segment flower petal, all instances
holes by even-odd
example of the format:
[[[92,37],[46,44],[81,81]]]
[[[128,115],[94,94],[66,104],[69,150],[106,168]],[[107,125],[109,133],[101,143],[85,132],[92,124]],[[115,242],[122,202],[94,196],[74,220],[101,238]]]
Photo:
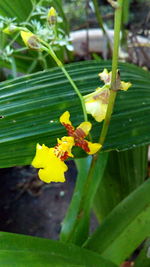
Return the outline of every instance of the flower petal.
[[[36,149],[36,154],[31,164],[33,167],[38,168],[43,168],[49,164],[50,162],[50,149],[46,146],[43,144],[42,146],[39,144],[37,144]]]
[[[108,104],[103,104],[101,100],[100,99],[96,99],[98,100],[89,101],[85,103],[87,113],[92,115],[98,123],[99,122],[100,122],[105,119],[107,108]]]
[[[111,82],[111,78],[112,72],[108,72],[108,71],[106,68],[103,70],[104,71],[98,74],[101,80],[106,84],[110,84]]]
[[[74,156],[71,152],[72,147],[75,145],[74,138],[70,136],[65,136],[61,138],[61,141],[58,137],[57,142],[59,146],[58,146],[55,154],[56,154],[58,150],[59,155],[60,154],[62,153],[62,155],[67,152],[69,158],[70,155],[70,157],[74,157]]]
[[[38,175],[39,173],[39,178],[43,181],[47,183],[54,182],[63,182],[65,181],[65,177],[64,174],[68,169],[67,165],[54,154],[54,148],[49,148],[49,157],[50,159],[47,166],[46,164],[44,168],[39,170]]]
[[[126,91],[133,85],[129,82],[127,82],[121,81],[121,88],[119,89]]]
[[[93,125],[89,122],[84,122],[80,124],[77,128],[75,132],[78,132],[78,130],[82,130],[84,133],[84,134],[83,138],[87,136],[88,135],[90,130],[91,130],[92,126]]]
[[[91,151],[87,153],[90,154],[95,154],[97,151],[98,153],[98,151],[102,146],[102,145],[98,143],[94,143],[90,142],[87,141],[89,150]]]
[[[67,124],[72,126],[72,124],[70,120],[70,113],[67,111],[65,112],[60,116],[60,120],[61,124]]]

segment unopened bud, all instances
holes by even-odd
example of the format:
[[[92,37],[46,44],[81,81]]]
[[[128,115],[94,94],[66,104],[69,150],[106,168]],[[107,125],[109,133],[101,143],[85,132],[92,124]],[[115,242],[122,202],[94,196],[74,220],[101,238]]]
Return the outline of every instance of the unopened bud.
[[[38,38],[38,37],[31,32],[29,32],[21,31],[21,36],[26,46],[32,49],[37,50],[42,50],[42,46],[39,39]]]
[[[19,27],[18,27],[14,25],[10,25],[4,29],[3,32],[7,34],[12,34],[19,30]]]
[[[51,7],[48,13],[47,19],[48,23],[53,25],[56,24],[57,20],[57,14],[56,10],[52,7]]]

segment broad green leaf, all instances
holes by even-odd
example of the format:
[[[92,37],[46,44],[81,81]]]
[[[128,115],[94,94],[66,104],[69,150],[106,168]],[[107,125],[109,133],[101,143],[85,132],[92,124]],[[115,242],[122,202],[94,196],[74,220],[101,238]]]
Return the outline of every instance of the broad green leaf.
[[[104,175],[100,184],[95,198],[94,207],[97,217],[100,221],[105,218],[114,207],[131,192],[139,186],[145,180],[147,173],[147,169],[148,147],[146,146],[140,147],[121,152],[113,151],[109,152],[109,159],[105,171]]]
[[[56,144],[56,138],[67,134],[65,129],[59,122],[59,117],[64,111],[69,110],[71,114],[71,119],[75,126],[79,125],[83,120],[82,109],[78,98],[71,86],[59,68],[54,68],[50,70],[41,72],[1,83],[0,86],[0,115],[5,116],[0,121],[0,167],[7,167],[17,165],[25,165],[30,164],[35,152],[35,146],[37,142],[46,144],[52,146]],[[110,125],[108,134],[104,148],[105,151],[112,149],[123,150],[138,146],[142,144],[148,144],[150,141],[150,125],[149,121],[150,113],[150,77],[149,73],[139,68],[129,64],[120,64],[121,78],[123,80],[132,82],[133,86],[126,92],[120,91],[118,95],[113,116]],[[111,69],[111,61],[102,61],[99,63],[93,61],[76,63],[65,66],[83,95],[89,93],[102,84],[99,79],[97,74],[105,68]],[[89,118],[93,123],[93,129],[92,133],[94,142],[98,140],[99,135],[102,123],[96,123],[90,115]]]
[[[149,239],[145,242],[144,246],[140,252],[140,253],[137,258],[136,258],[134,267],[149,267],[150,265],[150,239]]]
[[[82,248],[76,246],[71,244],[64,244],[60,242],[46,239],[21,235],[0,232],[0,265],[10,267],[14,266],[15,267],[24,267],[28,266],[39,267],[47,266],[62,267],[72,267],[79,266],[83,267],[87,266],[92,267],[98,266],[103,267],[115,267],[116,265],[104,259],[97,254]]]
[[[140,245],[142,241],[146,238],[150,236],[150,179],[149,179],[140,186],[126,198],[116,206],[110,214],[106,218],[87,242],[84,246],[89,249],[100,253],[104,257],[119,265]]]
[[[88,238],[89,232],[89,226],[91,209],[93,205],[94,198],[99,184],[103,176],[108,157],[108,153],[99,153],[98,158],[96,162],[92,161],[93,171],[89,173],[89,168],[91,160],[89,158],[81,159],[76,160],[77,167],[78,171],[78,176],[76,185],[75,189],[69,209],[65,218],[62,224],[61,237],[62,242],[71,242],[80,245]],[[91,175],[88,177],[88,173]],[[94,166],[95,163],[95,168]]]
[[[26,20],[30,13],[31,13],[32,9],[32,1],[30,0],[25,0],[27,1],[21,0],[12,0],[14,1],[6,0],[0,0],[0,15],[13,18],[16,17],[17,19],[17,21],[22,21]]]

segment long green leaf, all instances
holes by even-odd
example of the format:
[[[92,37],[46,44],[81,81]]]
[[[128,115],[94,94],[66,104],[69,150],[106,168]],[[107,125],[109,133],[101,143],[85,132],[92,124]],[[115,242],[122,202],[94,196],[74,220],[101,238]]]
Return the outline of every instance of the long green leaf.
[[[8,17],[12,17],[12,18],[16,17],[18,21],[22,21],[26,20],[26,19],[29,15],[32,9],[32,4],[31,0],[25,0],[27,1],[21,0],[12,0],[14,1],[6,0],[0,0],[0,15],[2,15]]]
[[[76,186],[69,209],[65,218],[62,225],[61,236],[61,240],[64,242],[71,242],[79,245],[83,244],[88,237],[89,233],[89,226],[91,209],[93,205],[94,198],[99,184],[103,176],[108,157],[108,153],[99,153],[99,155],[92,174],[92,178],[91,176],[89,181],[87,177],[89,169],[89,165],[86,159],[81,159],[76,161],[78,169],[78,178]],[[88,186],[86,185],[88,181]]]
[[[14,266],[15,267],[24,267],[28,266],[39,267],[48,266],[61,267],[65,266],[70,267],[80,266],[84,267],[86,266],[93,267],[97,266],[104,267],[115,267],[116,265],[104,259],[97,254],[87,250],[78,247],[74,245],[68,244],[67,245],[60,242],[51,240],[14,234],[6,233],[0,233],[0,265],[10,267]]]
[[[112,261],[117,264],[121,264],[140,244],[144,239],[150,236],[150,179],[149,179],[126,198],[117,206],[113,210],[106,218],[101,225],[86,243],[85,246],[87,248],[100,253],[104,257]]]
[[[102,180],[100,184],[95,198],[94,207],[97,217],[100,221],[105,218],[114,207],[131,192],[135,189],[141,184],[142,184],[146,177],[147,173],[147,168],[148,148],[149,147],[145,146],[140,147],[120,152],[113,151],[109,152],[109,158],[107,166]]]
[[[71,114],[72,121],[76,126],[83,121],[82,109],[79,100],[77,96],[59,68],[54,68],[49,71],[45,71],[1,83],[0,86],[0,115],[5,116],[0,121],[0,167],[7,167],[17,165],[25,165],[30,164],[35,152],[35,145],[37,142],[46,144],[52,146],[56,144],[56,138],[66,134],[66,132],[59,122],[59,117],[64,111],[69,110]],[[129,64],[120,64],[121,78],[123,80],[132,82],[133,86],[128,92],[119,92],[116,103],[104,149],[105,150],[115,149],[120,150],[128,149],[143,144],[148,144],[150,141],[150,125],[149,121],[150,113],[150,77],[149,73],[139,68]],[[76,63],[68,65],[67,69],[74,80],[80,89],[81,93],[86,94],[93,91],[98,86],[103,84],[99,82],[97,74],[105,68],[111,69],[111,61],[106,61],[98,63],[93,60],[88,62]],[[93,122],[93,129],[92,133],[94,141],[97,141],[102,123],[96,123],[89,115],[89,119]]]

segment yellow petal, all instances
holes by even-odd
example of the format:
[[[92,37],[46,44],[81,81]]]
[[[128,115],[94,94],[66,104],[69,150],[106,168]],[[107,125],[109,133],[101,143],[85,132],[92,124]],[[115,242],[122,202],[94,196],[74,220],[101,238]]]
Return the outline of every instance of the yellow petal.
[[[57,141],[59,145],[57,148],[56,153],[57,155],[57,151],[59,155],[63,154],[62,155],[66,152],[68,153],[68,156],[73,157],[75,156],[71,153],[72,146],[73,148],[74,144],[75,146],[74,137],[69,136],[65,136],[60,139],[62,140],[58,139],[57,140]]]
[[[50,156],[51,160],[50,159],[50,164],[44,168],[39,170],[38,175],[39,173],[39,178],[43,181],[47,183],[54,182],[65,182],[65,176],[64,174],[68,169],[67,165],[62,161],[54,155],[53,150]]]
[[[121,81],[121,90],[127,91],[132,85],[130,82],[127,82]]]
[[[98,143],[94,143],[86,141],[88,142],[88,147],[90,150],[91,151],[87,153],[90,154],[95,154],[97,151],[98,153],[98,151],[102,146],[102,145]]]
[[[113,72],[108,72],[108,70],[106,69],[104,69],[103,72],[99,73],[99,76],[102,81],[106,84],[110,84],[111,80],[111,73]]]
[[[82,123],[78,126],[76,130],[79,129],[81,129],[85,134],[86,137],[88,135],[90,130],[91,130],[92,126],[93,125],[89,122],[84,122]]]
[[[50,148],[49,148],[43,144],[42,146],[38,144],[37,143],[36,150],[36,154],[31,164],[33,167],[38,168],[43,168],[49,164],[50,162]]]
[[[54,7],[52,7],[49,9],[48,16],[56,16],[57,12],[56,14],[56,11]]]
[[[105,119],[107,109],[108,105],[109,104],[103,104],[101,100],[100,99],[96,99],[98,100],[89,101],[85,103],[87,113],[90,114],[94,117],[97,122],[100,122]]]
[[[64,112],[60,117],[60,120],[61,124],[67,124],[72,125],[72,124],[69,118],[70,118],[70,113],[68,111]]]
[[[36,167],[37,168],[41,168],[38,173],[41,180],[47,183],[54,182],[63,182],[65,181],[65,177],[64,174],[67,170],[68,169],[67,165],[54,154],[54,148],[49,148],[44,145],[40,146],[41,145],[37,144],[37,148],[36,155],[32,162],[32,166]]]

